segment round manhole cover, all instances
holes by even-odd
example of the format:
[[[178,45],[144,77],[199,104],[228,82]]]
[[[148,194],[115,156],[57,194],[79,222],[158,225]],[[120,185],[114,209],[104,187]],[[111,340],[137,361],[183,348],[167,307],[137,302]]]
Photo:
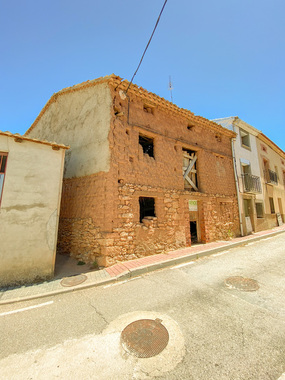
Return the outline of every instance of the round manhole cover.
[[[81,274],[79,275],[63,278],[61,282],[60,282],[62,286],[69,287],[78,285],[86,281],[87,277],[86,275]]]
[[[158,319],[153,320],[151,319],[142,319],[131,323],[122,331],[121,336],[121,343],[124,349],[128,352],[140,358],[149,358],[157,355],[164,350],[168,343],[169,339],[169,335],[167,329],[161,324],[162,320]]]
[[[231,288],[232,288],[243,291],[255,291],[259,289],[259,286],[257,281],[253,279],[247,278],[245,278],[241,276],[232,276],[234,277],[230,277],[225,280],[225,285]]]

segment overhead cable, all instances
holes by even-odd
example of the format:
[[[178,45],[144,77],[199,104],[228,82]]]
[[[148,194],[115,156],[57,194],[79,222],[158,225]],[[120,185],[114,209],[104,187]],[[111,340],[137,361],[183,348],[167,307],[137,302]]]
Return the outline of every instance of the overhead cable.
[[[167,0],[165,0],[165,1],[159,15],[152,33],[150,38],[147,44],[140,61],[138,66],[126,90],[126,94],[128,90],[133,81],[134,78],[137,73],[142,62],[145,54],[151,41],[157,27],[164,9],[167,2]]]

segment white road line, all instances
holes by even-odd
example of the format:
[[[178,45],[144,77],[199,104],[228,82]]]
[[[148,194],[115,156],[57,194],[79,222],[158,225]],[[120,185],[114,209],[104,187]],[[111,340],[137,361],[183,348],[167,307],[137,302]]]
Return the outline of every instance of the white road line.
[[[190,262],[181,264],[170,268],[170,269],[174,270],[172,269],[176,269],[182,267],[183,267],[194,264],[195,262],[196,261],[192,261]]]
[[[24,311],[25,311],[41,307],[49,305],[53,303],[55,301],[51,301],[44,303],[28,307],[20,309],[14,310],[7,312],[1,313],[0,316],[4,316],[17,313]]]

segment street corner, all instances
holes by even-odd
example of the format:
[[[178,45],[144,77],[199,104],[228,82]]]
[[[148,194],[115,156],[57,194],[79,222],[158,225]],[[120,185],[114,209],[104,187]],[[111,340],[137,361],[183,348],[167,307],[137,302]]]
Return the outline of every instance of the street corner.
[[[183,335],[176,321],[164,314],[158,312],[140,311],[125,314],[112,321],[102,334],[116,336],[116,344],[122,357],[126,363],[131,363],[133,367],[133,378],[138,379],[145,379],[157,376],[162,376],[167,372],[172,371],[183,359],[185,355],[185,345]]]

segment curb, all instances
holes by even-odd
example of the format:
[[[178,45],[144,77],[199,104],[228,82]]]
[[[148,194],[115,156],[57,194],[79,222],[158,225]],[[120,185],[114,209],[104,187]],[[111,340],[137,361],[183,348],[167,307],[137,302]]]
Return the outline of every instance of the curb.
[[[19,302],[26,301],[48,297],[60,294],[69,293],[80,290],[111,284],[132,278],[148,273],[185,263],[193,261],[203,257],[210,256],[216,253],[231,249],[237,247],[245,245],[251,242],[259,241],[264,239],[278,235],[285,232],[285,230],[281,230],[258,236],[254,236],[247,239],[208,249],[203,250],[200,252],[189,254],[184,254],[183,256],[179,257],[170,258],[160,262],[146,265],[142,265],[132,269],[126,269],[121,273],[115,276],[89,283],[83,284],[68,288],[64,288],[40,294],[36,294],[28,296],[19,297],[0,301],[0,305],[5,305]]]

